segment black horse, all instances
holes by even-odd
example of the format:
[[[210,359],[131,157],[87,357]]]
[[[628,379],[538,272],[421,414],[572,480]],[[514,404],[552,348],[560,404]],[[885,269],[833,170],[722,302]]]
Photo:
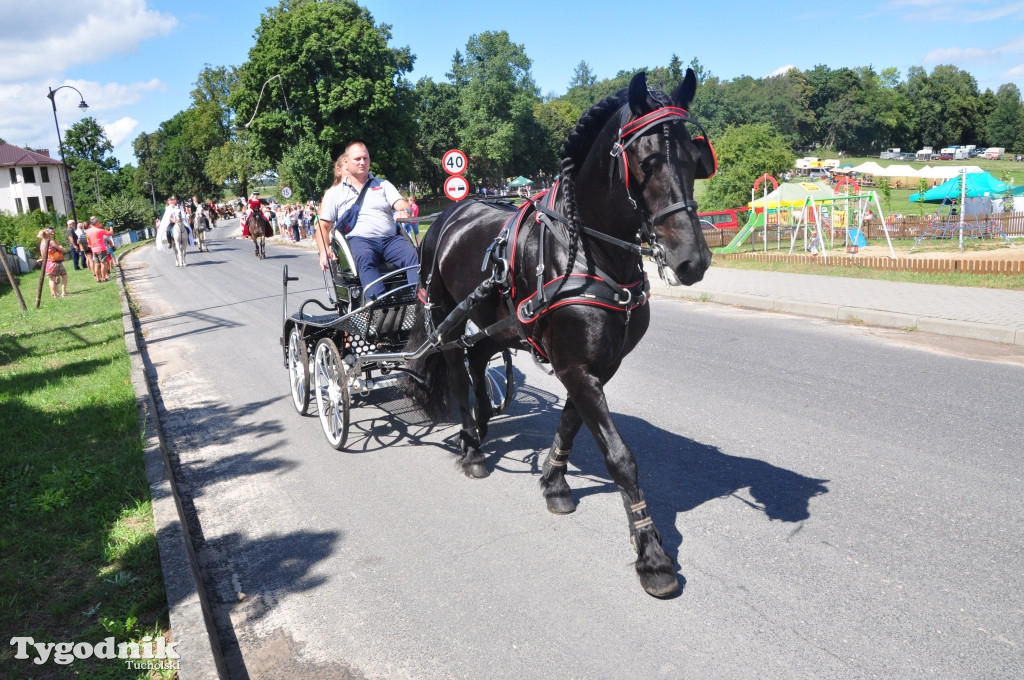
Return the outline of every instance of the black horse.
[[[408,348],[420,347],[430,332],[447,340],[463,335],[464,321],[441,323],[456,306],[484,331],[469,340],[467,349],[449,342],[445,351],[424,356],[409,365],[425,382],[408,381],[407,388],[415,402],[436,419],[448,414],[451,394],[455,397],[461,418],[461,464],[468,477],[484,477],[489,473],[480,449],[491,413],[483,374],[488,360],[504,348],[524,347],[549,364],[569,393],[554,441],[544,463],[540,482],[551,513],[571,513],[576,507],[564,475],[574,439],[584,422],[593,434],[624,500],[640,583],[652,596],[667,597],[679,591],[674,562],[664,550],[639,488],[636,459],[612,421],[603,388],[649,327],[648,285],[641,258],[649,254],[672,285],[700,282],[712,259],[697,218],[693,180],[710,176],[716,167],[713,149],[703,135],[691,138],[686,125],[701,126],[685,111],[696,91],[696,76],[688,69],[684,80],[669,96],[648,89],[644,72],[636,75],[628,88],[586,110],[561,148],[561,181],[519,209],[474,201],[450,208],[433,223],[421,245],[420,314]]]

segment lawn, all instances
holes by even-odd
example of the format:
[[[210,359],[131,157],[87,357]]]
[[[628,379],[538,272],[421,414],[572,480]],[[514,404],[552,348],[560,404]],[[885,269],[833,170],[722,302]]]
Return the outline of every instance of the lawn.
[[[43,666],[34,664],[35,652],[29,647],[30,660],[15,659],[16,648],[7,644],[12,636],[30,636],[37,642],[101,642],[112,635],[119,643],[167,633],[167,608],[143,458],[143,448],[127,350],[124,342],[119,289],[114,281],[97,285],[88,271],[74,271],[69,262],[69,298],[53,300],[45,286],[40,309],[33,309],[39,271],[20,277],[20,287],[30,310],[22,312],[4,274],[0,289],[0,496],[4,505],[0,525],[0,628],[7,636],[0,650],[0,674],[4,677],[61,678],[126,678],[161,677],[158,672],[129,670],[124,661],[88,659],[58,666],[51,657]]]

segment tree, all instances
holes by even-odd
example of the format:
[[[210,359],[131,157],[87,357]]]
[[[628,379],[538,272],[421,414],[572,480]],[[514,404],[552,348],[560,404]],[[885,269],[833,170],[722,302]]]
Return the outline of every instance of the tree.
[[[543,138],[546,143],[540,167],[552,176],[559,172],[560,164],[559,154],[562,144],[576,124],[582,112],[573,103],[563,99],[534,104],[534,117],[543,132]]]
[[[117,169],[118,163],[116,157],[112,156],[113,146],[107,137],[104,130],[93,117],[89,116],[73,124],[64,134],[65,156],[70,167],[75,167],[79,161],[89,161],[96,164],[104,171],[113,171]]]
[[[597,82],[597,79],[586,61],[580,61],[578,65],[575,67],[573,75],[569,83],[568,88],[570,91],[574,88],[589,88]]]
[[[1009,83],[999,87],[995,95],[996,99],[996,107],[988,117],[986,123],[987,132],[986,137],[987,143],[992,146],[1010,149],[1021,149],[1018,145],[1024,126],[1024,106],[1021,102],[1021,92],[1015,84]]]
[[[228,98],[239,120],[253,121],[249,128],[255,156],[267,158],[272,168],[281,162],[289,148],[300,145],[300,139],[314,140],[323,150],[323,158],[335,158],[351,141],[362,140],[369,146],[375,172],[391,176],[407,176],[412,172],[415,131],[412,115],[412,87],[402,76],[411,70],[414,58],[407,48],[389,48],[390,26],[375,24],[369,11],[350,0],[280,0],[279,5],[268,9],[262,17],[249,58],[238,70],[238,83]]]
[[[440,192],[447,174],[441,166],[441,161],[444,153],[458,145],[458,132],[461,124],[457,85],[449,83],[437,83],[429,78],[422,78],[417,82],[414,90],[416,119],[418,133],[414,156],[415,177],[421,182],[435,191]]]
[[[982,121],[979,114],[980,99],[975,79],[969,73],[951,65],[938,65],[930,75],[922,68],[915,66],[909,69],[904,91],[911,106],[917,113],[916,136],[921,143],[936,147],[977,142],[982,131]]]
[[[703,209],[717,210],[746,205],[750,200],[750,191],[756,179],[766,172],[773,175],[780,174],[792,168],[795,158],[784,137],[769,124],[761,123],[728,128],[715,143],[719,166],[717,174],[708,180],[702,199]]]
[[[482,33],[470,36],[466,46],[465,67],[466,83],[458,89],[461,122],[460,147],[469,156],[475,177],[498,180],[509,174],[533,173],[536,157],[544,155],[531,145],[531,133],[537,129],[533,117],[533,105],[539,100],[538,91],[530,73],[531,62],[521,44],[512,43],[506,31]]]

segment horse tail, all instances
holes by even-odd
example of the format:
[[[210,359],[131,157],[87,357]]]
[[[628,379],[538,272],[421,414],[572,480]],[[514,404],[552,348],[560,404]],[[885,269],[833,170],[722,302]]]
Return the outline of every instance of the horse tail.
[[[404,380],[404,391],[414,404],[418,408],[434,421],[442,421],[450,416],[452,409],[448,363],[441,352],[432,352],[409,362],[407,367],[423,381],[407,375]],[[419,303],[415,306],[415,319],[406,350],[413,351],[422,346],[427,339],[427,330],[424,322],[426,311],[423,304]]]

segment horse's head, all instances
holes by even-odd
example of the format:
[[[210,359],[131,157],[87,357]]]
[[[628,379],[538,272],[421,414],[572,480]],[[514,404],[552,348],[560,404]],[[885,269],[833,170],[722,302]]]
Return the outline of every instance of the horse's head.
[[[641,215],[643,237],[655,248],[658,264],[669,283],[689,285],[701,280],[711,261],[711,254],[700,227],[694,195],[694,181],[712,176],[716,168],[714,152],[701,126],[686,111],[695,94],[697,84],[694,72],[689,68],[683,82],[668,95],[648,89],[645,74],[641,72],[634,76],[628,90],[628,105],[623,106],[618,123],[618,141],[613,145],[612,155],[616,157],[613,175],[622,179],[629,201]],[[688,125],[696,129],[692,137]]]

